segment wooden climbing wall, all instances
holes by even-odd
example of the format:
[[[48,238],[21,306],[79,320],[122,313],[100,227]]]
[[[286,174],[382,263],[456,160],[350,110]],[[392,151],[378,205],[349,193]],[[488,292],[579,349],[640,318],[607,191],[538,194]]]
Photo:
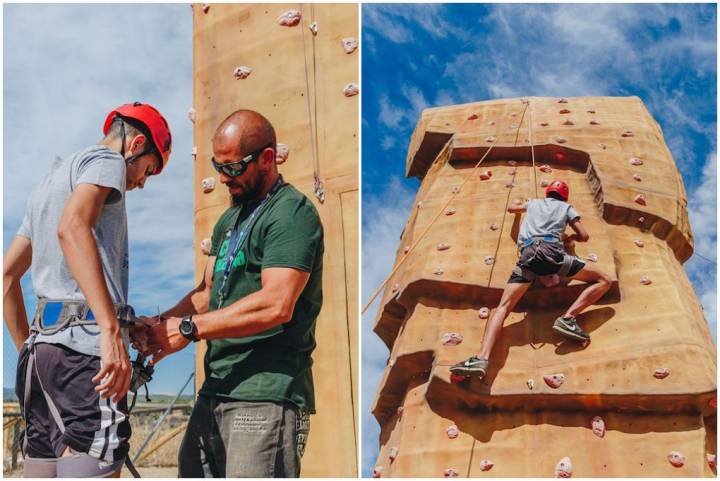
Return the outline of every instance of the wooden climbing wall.
[[[376,474],[385,477],[443,476],[551,477],[559,460],[570,457],[575,477],[683,477],[716,476],[706,457],[716,454],[716,350],[703,313],[682,265],[692,254],[693,240],[687,216],[687,200],[682,181],[659,128],[639,98],[586,97],[565,99],[541,98],[498,100],[424,110],[411,139],[407,159],[407,174],[423,180],[397,250],[396,271],[387,283],[374,329],[392,351],[372,409],[382,428]],[[581,283],[571,282],[552,288],[533,288],[505,322],[485,379],[451,380],[448,367],[478,352],[487,320],[478,317],[480,307],[495,308],[517,257],[516,241],[521,217],[505,212],[512,199],[544,197],[544,184],[558,177],[570,183],[570,201],[581,214],[591,241],[575,245],[576,256],[593,259],[612,279],[612,289],[578,319],[593,339],[587,347],[561,339],[550,327],[582,290]],[[603,438],[594,434],[590,423],[599,415],[607,426]],[[544,375],[565,374],[564,383],[555,389],[544,382]],[[685,465],[675,468],[667,459],[671,450],[684,454]],[[457,346],[444,345],[441,338],[448,333],[459,333],[463,339]],[[653,376],[657,368],[669,368],[670,375],[662,379]],[[483,460],[494,464],[489,472],[482,472]]]
[[[325,233],[325,249],[323,287],[324,303],[317,323],[313,370],[318,413],[312,417],[308,445],[302,464],[302,477],[341,477],[357,475],[357,374],[358,185],[358,97],[346,97],[343,92],[346,84],[358,82],[358,51],[346,53],[341,39],[358,37],[358,9],[356,5],[310,4],[213,4],[206,10],[198,3],[193,8],[193,99],[196,116],[194,128],[195,155],[195,220],[196,276],[200,278],[207,260],[198,247],[203,239],[210,237],[214,223],[229,204],[228,192],[220,183],[212,193],[204,194],[200,186],[202,179],[217,176],[210,163],[212,134],[221,121],[236,109],[247,108],[261,112],[274,125],[279,143],[289,146],[289,159],[278,167],[284,178],[308,196],[319,210]],[[280,26],[275,19],[288,10],[301,10],[302,20],[295,26]],[[325,198],[322,204],[314,194],[314,171],[322,182]],[[199,346],[196,359],[198,386],[202,381],[203,346]],[[239,65],[253,69],[245,79],[236,79],[233,74]],[[317,21],[317,35],[313,34],[308,26]]]

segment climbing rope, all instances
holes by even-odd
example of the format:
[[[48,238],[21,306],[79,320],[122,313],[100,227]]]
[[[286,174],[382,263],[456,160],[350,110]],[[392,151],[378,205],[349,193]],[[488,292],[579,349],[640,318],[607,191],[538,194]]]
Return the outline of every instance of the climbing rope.
[[[318,159],[319,155],[317,128],[317,78],[316,61],[315,38],[313,34],[312,41],[313,85],[312,95],[314,107],[311,107],[311,101],[310,97],[311,93],[309,77],[307,51],[305,37],[305,28],[301,28],[304,62],[304,66],[307,96],[306,100],[308,116],[310,127],[310,140],[312,156],[313,175],[314,185],[314,193],[320,203],[324,203],[325,197],[324,186],[319,173],[319,163]],[[311,3],[311,22],[315,22],[314,13],[314,5]],[[304,18],[303,9],[303,4],[300,5],[301,18]]]
[[[379,294],[410,254],[424,237],[437,220],[443,213],[447,207],[455,197],[463,188],[475,173],[475,172],[492,150],[496,143],[500,133],[507,129],[512,124],[512,120],[503,127],[499,126],[497,132],[492,141],[488,149],[465,178],[458,189],[453,190],[451,194],[435,216],[412,244],[406,253],[396,264],[390,273],[376,289],[370,298],[364,306],[361,313],[364,314]],[[499,247],[499,242],[496,248],[496,254]]]
[[[527,107],[529,111],[528,139],[530,145],[532,164],[533,180],[534,186],[535,198],[539,198],[538,193],[537,175],[535,157],[534,149],[533,132],[533,107],[529,99],[523,99],[527,103]]]

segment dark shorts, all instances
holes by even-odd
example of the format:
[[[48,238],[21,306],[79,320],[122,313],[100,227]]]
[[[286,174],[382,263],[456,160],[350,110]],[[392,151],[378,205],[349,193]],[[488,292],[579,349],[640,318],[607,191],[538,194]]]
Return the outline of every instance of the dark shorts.
[[[544,276],[558,274],[567,255],[561,243],[557,242],[539,242],[525,247],[520,250],[520,257],[507,283],[529,283],[534,280],[523,274],[523,268],[530,271],[536,276]],[[572,277],[585,267],[585,262],[576,257],[572,256],[571,265],[567,273],[564,277]]]
[[[28,345],[24,346],[19,355],[16,383],[16,391],[26,424],[26,455],[35,458],[56,458],[61,456],[67,447],[106,462],[113,463],[124,459],[128,453],[131,430],[128,420],[127,398],[123,398],[119,404],[107,399],[103,400],[94,389],[96,385],[91,380],[100,370],[101,362],[99,357],[82,354],[61,345],[41,343],[35,345],[35,367],[32,372],[31,381],[30,400],[27,412],[25,412],[25,379],[29,356]],[[40,383],[54,403],[65,426],[65,433],[61,432],[49,410]]]

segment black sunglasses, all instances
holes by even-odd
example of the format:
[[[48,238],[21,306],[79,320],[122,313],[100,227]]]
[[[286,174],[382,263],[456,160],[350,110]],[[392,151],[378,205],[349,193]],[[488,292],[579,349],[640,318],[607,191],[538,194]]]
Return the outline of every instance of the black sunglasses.
[[[247,169],[249,164],[254,160],[266,149],[273,146],[271,142],[256,151],[249,154],[243,158],[237,161],[228,163],[218,163],[213,156],[211,159],[212,165],[218,173],[222,173],[230,177],[234,177],[241,176]]]

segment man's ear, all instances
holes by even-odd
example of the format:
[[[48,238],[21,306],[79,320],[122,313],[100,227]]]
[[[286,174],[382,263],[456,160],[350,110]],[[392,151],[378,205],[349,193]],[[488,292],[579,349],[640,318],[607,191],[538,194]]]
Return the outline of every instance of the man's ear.
[[[272,167],[276,162],[276,155],[274,150],[270,147],[264,150],[262,154],[262,159],[263,163],[267,165],[268,167]]]
[[[142,150],[144,146],[147,139],[146,139],[145,135],[141,134],[140,134],[132,138],[130,147],[130,151],[134,153],[135,152]]]

